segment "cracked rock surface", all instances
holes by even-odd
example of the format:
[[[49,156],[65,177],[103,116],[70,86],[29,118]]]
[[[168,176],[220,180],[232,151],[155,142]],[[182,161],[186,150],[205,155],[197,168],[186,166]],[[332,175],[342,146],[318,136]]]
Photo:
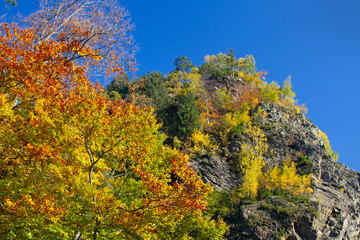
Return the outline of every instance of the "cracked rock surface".
[[[259,202],[239,207],[239,211],[231,214],[236,214],[237,223],[231,228],[233,239],[276,239],[274,233],[281,233],[283,239],[292,240],[307,239],[342,240],[340,239],[353,240],[360,239],[360,174],[337,161],[333,160],[327,152],[323,141],[319,136],[317,127],[304,114],[292,114],[289,110],[270,103],[262,103],[258,106],[268,115],[260,120],[260,125],[266,137],[272,153],[264,156],[267,166],[274,166],[280,164],[285,157],[297,158],[299,154],[304,155],[312,162],[312,187],[314,191],[310,198],[311,203],[317,214],[312,214],[308,212],[298,213],[290,220],[285,221],[264,210]],[[205,181],[210,183],[218,190],[229,191],[239,184],[240,180],[228,161],[219,156],[205,156],[193,162],[193,168],[198,171]],[[228,148],[230,155],[236,155],[240,148],[243,140],[234,138]],[[289,203],[275,197],[271,197],[266,204],[270,203],[275,206],[292,207]]]

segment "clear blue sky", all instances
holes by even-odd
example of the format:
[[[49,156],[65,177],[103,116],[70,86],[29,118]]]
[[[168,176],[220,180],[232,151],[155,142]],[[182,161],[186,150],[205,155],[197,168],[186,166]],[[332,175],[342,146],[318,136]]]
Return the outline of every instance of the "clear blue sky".
[[[226,52],[229,48],[233,48],[238,58],[250,53],[255,57],[258,69],[268,71],[267,82],[276,81],[280,84],[291,74],[295,93],[301,104],[305,102],[309,110],[307,116],[323,131],[328,135],[332,148],[340,153],[339,161],[360,172],[359,154],[360,118],[358,99],[360,86],[359,72],[360,60],[360,0],[300,0],[296,1],[282,0],[188,0],[178,1],[152,0],[124,0],[119,2],[128,9],[136,26],[134,35],[140,49],[137,58],[139,65],[139,74],[154,71],[168,72],[174,69],[172,63],[176,57],[186,56],[192,59],[195,65],[200,65],[205,55]],[[38,4],[36,0],[18,0],[19,5],[7,12],[4,7],[0,13],[8,12],[10,16],[17,11],[27,14],[34,11]]]

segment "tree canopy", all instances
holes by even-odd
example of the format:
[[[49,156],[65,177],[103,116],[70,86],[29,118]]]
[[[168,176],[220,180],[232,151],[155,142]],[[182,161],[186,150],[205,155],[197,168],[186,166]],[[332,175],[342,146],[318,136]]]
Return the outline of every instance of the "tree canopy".
[[[203,182],[189,166],[187,158],[176,150],[163,145],[164,136],[158,133],[158,125],[151,108],[141,107],[119,100],[110,101],[105,98],[101,86],[92,84],[87,77],[89,70],[104,58],[103,53],[99,48],[96,41],[86,44],[79,37],[89,38],[83,30],[73,26],[59,30],[56,37],[50,37],[51,30],[44,35],[37,27],[20,28],[15,25],[2,24],[0,32],[0,204],[0,237],[4,239],[220,239],[225,230],[225,226],[222,221],[216,222],[204,213],[207,206],[206,197],[212,188]]]

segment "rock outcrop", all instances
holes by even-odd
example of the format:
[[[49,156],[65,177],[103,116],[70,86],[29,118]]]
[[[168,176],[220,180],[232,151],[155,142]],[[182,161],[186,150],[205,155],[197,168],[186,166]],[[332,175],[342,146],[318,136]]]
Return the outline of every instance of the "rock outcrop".
[[[280,164],[287,155],[296,160],[301,156],[306,156],[311,163],[303,165],[299,162],[298,166],[299,173],[312,173],[312,187],[314,191],[307,202],[294,204],[274,196],[252,203],[243,204],[224,218],[230,226],[230,232],[227,239],[281,239],[294,240],[305,239],[309,240],[316,239],[336,240],[345,239],[349,240],[360,239],[360,174],[350,169],[339,162],[332,159],[326,150],[323,140],[319,135],[317,127],[304,114],[295,114],[288,109],[269,103],[261,103],[259,106],[267,116],[259,120],[259,124],[267,138],[271,154],[264,155],[267,166],[274,166]],[[211,156],[196,160],[192,166],[202,175],[204,181],[209,182],[219,190],[229,191],[237,185],[240,181],[230,163],[219,156]],[[230,155],[236,155],[243,141],[235,137],[228,148]]]
[[[293,233],[294,239],[347,239],[351,240],[360,238],[360,174],[350,169],[339,162],[332,159],[330,155],[326,151],[324,143],[318,133],[318,128],[306,117],[302,114],[295,115],[288,112],[289,110],[279,107],[274,104],[261,104],[262,109],[267,112],[267,117],[261,122],[265,125],[273,124],[277,127],[263,130],[268,139],[269,147],[274,151],[274,157],[266,159],[268,163],[277,162],[289,153],[294,159],[298,153],[302,153],[313,163],[312,180],[314,192],[310,199],[315,205],[317,214],[313,216],[306,215],[300,216],[294,222],[294,226]]]

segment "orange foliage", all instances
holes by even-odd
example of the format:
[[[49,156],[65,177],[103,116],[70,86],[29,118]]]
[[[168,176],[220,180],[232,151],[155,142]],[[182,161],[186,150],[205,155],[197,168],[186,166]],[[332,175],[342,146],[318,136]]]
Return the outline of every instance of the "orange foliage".
[[[69,53],[78,53],[79,43],[77,39],[68,39],[63,41],[45,40],[37,43],[35,32],[30,29],[20,29],[15,26],[2,25],[0,36],[0,237],[6,239],[68,239],[77,237],[97,239],[99,235],[105,234],[112,239],[131,239],[137,237],[148,239],[155,239],[161,234],[163,239],[183,238],[198,225],[188,225],[189,219],[205,226],[204,238],[220,238],[225,228],[223,222],[215,223],[202,214],[207,205],[206,197],[210,190],[188,165],[186,158],[177,151],[164,146],[157,132],[158,126],[151,110],[119,101],[110,102],[103,97],[101,87],[91,84],[85,76],[85,66],[80,66],[67,58]],[[87,56],[97,61],[98,52],[89,46],[83,48]]]
[[[233,92],[233,108],[237,111],[241,110],[245,104],[253,108],[255,107],[263,100],[259,90],[251,85],[237,85]]]
[[[200,116],[202,124],[207,131],[210,131],[215,130],[219,127],[221,118],[222,117],[218,109],[214,107],[214,105],[212,99],[205,99],[205,101],[204,102],[200,102],[199,106]]]

